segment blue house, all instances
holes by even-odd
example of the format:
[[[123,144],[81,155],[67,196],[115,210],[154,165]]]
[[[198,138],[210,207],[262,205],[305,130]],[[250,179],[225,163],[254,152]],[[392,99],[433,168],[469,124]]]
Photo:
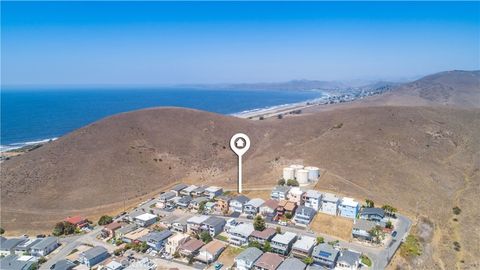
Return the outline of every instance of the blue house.
[[[171,235],[172,237],[172,232],[168,230],[163,230],[165,231],[157,232],[158,231],[151,232],[144,236],[139,239],[142,241],[146,241],[147,245],[158,251],[160,251],[164,246],[167,240]]]
[[[354,201],[352,198],[344,197],[341,202],[339,206],[339,215],[345,217],[349,218],[354,219],[357,217],[359,210],[360,207],[358,202]]]

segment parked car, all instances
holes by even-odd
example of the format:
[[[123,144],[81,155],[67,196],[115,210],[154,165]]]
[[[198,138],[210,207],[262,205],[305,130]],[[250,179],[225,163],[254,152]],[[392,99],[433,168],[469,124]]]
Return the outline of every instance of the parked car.
[[[395,238],[397,234],[397,231],[393,231],[392,233],[392,237],[394,237]]]
[[[214,268],[215,266],[215,270],[218,270],[222,268],[223,266],[223,264],[218,262],[216,264],[215,262]]]

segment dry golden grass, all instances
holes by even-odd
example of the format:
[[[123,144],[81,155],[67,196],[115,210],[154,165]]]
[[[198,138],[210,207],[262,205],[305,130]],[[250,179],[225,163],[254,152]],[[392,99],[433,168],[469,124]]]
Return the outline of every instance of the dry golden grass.
[[[347,241],[351,240],[351,233],[353,225],[353,221],[350,219],[342,217],[327,215],[329,214],[318,213],[311,224],[311,229],[315,232],[322,233],[334,236],[343,239]]]
[[[234,263],[234,261],[235,257],[239,255],[244,249],[245,248],[241,248],[233,246],[227,246],[227,247],[220,256],[217,261],[218,262],[223,264],[225,269],[226,268],[231,267]],[[213,264],[209,269],[214,269],[214,268]]]
[[[251,198],[260,198],[264,200],[266,200],[270,199],[271,190],[253,190],[249,191],[244,191],[243,194],[248,197]]]

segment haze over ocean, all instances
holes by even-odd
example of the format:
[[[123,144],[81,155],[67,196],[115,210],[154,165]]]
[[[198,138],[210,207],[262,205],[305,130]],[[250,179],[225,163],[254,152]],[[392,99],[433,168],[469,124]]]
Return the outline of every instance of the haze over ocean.
[[[158,106],[169,106],[186,107],[224,114],[230,114],[249,110],[299,102],[316,98],[321,96],[321,92],[305,91],[270,91],[214,90],[180,89],[173,88],[151,89],[132,89],[118,90],[104,89],[50,90],[40,90],[36,89],[16,91],[2,89],[1,96],[1,149],[22,145],[26,143],[58,137],[102,118],[118,113]]]

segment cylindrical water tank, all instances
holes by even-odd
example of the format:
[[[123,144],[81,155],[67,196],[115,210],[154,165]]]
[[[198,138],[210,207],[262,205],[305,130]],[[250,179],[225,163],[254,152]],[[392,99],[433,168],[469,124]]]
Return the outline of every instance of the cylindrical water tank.
[[[297,182],[301,185],[307,184],[308,183],[308,179],[309,171],[304,169],[300,169],[296,171],[297,175],[296,180],[297,178]]]
[[[305,167],[302,165],[291,165],[290,168],[293,168],[295,170],[294,175],[296,179],[297,176],[297,172],[299,169],[303,169]]]
[[[290,179],[294,179],[295,177],[295,169],[289,167],[285,167],[284,169],[283,167],[283,179],[288,180]]]
[[[315,167],[309,166],[304,169],[308,171],[308,180],[311,181],[317,181],[319,177],[320,173],[320,171],[318,167]]]

